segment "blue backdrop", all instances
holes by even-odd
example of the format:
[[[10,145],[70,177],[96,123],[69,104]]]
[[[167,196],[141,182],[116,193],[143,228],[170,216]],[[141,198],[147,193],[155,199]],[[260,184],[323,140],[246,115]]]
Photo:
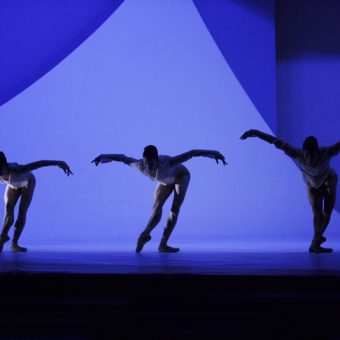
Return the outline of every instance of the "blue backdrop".
[[[296,145],[300,145],[305,137],[309,135],[314,135],[318,137],[323,145],[332,144],[340,140],[340,117],[339,113],[340,101],[339,91],[340,73],[340,2],[333,0],[320,1],[312,0],[307,2],[289,0],[278,2],[277,13],[277,38],[278,116],[279,136]],[[333,159],[333,165],[337,172],[340,173],[340,157]],[[336,203],[336,210],[340,212],[340,199]]]

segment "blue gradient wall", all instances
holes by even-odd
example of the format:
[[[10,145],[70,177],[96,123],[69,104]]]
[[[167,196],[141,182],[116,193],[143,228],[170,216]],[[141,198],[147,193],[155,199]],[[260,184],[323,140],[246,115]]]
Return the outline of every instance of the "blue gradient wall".
[[[340,140],[340,118],[339,114],[340,100],[339,94],[340,74],[340,2],[329,0],[325,1],[313,0],[308,2],[288,0],[278,2],[277,11],[277,61],[278,117],[279,135],[291,143],[300,146],[306,136],[313,135],[318,137],[322,145],[330,145]],[[340,157],[333,159],[333,165],[337,172],[340,173]],[[335,204],[338,212],[340,208],[340,200]]]
[[[33,0],[28,2],[23,0],[3,0],[0,5],[1,58],[0,69],[1,78],[0,87],[0,105],[11,99],[46,73],[70,53],[102,24],[119,6],[123,0],[77,0],[69,1],[65,0],[53,1]]]
[[[276,132],[277,124],[276,95],[276,65],[273,61],[275,58],[275,31],[273,28],[275,24],[275,0],[212,0],[208,1],[202,0],[194,0],[194,2],[217,45],[238,79],[259,112],[273,131]]]
[[[226,167],[218,166],[210,159],[195,159],[186,163],[192,174],[192,180],[173,239],[174,244],[222,246],[228,249],[235,247],[249,248],[262,247],[266,241],[281,248],[288,247],[292,242],[304,240],[306,247],[312,233],[311,214],[305,195],[305,188],[300,176],[292,162],[271,146],[256,140],[241,142],[239,137],[245,129],[254,127],[271,132],[265,120],[230,66],[210,33],[194,3],[189,0],[156,0],[152,1],[126,0],[93,34],[61,62],[24,91],[1,107],[2,124],[1,147],[12,161],[23,163],[39,159],[63,159],[70,163],[75,175],[69,179],[58,169],[48,168],[36,171],[37,183],[35,197],[29,212],[27,227],[23,236],[23,243],[32,245],[59,244],[68,246],[109,245],[117,249],[125,245],[132,250],[137,236],[150,216],[155,183],[125,165],[113,163],[95,167],[89,163],[98,153],[123,153],[140,158],[144,146],[151,143],[159,147],[160,153],[173,155],[195,148],[217,149],[224,153],[230,165]],[[274,22],[268,36],[258,33],[257,40],[265,39],[268,53],[274,54]],[[158,241],[169,210],[169,203],[164,210],[164,217],[148,248],[153,249]],[[248,58],[250,53],[244,53],[239,58]],[[330,225],[330,235],[337,234]],[[255,15],[256,26],[261,23]],[[264,21],[267,30],[269,21]],[[252,10],[243,6],[244,11]]]

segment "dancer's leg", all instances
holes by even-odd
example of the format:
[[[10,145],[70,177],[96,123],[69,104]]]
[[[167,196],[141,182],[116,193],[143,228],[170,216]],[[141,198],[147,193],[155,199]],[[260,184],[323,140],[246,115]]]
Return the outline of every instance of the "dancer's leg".
[[[323,206],[322,208],[324,196],[324,188],[315,189],[307,185],[308,198],[312,208],[313,214],[313,218],[314,234],[313,239],[310,246],[309,251],[317,253],[322,252],[332,252],[332,249],[319,247],[323,240],[324,221]]]
[[[323,231],[324,233],[327,227],[328,227],[335,204],[336,199],[337,181],[338,179],[336,174],[329,179],[325,182],[325,187],[324,204],[323,215],[324,213],[323,224]]]
[[[2,251],[4,243],[8,241],[9,239],[8,234],[9,228],[13,225],[14,221],[14,210],[18,200],[21,194],[21,189],[15,189],[11,188],[8,186],[6,186],[4,197],[5,205],[4,221],[0,237],[0,252]]]
[[[21,200],[20,201],[18,216],[14,228],[14,234],[11,249],[12,251],[23,252],[27,251],[27,248],[21,247],[17,244],[25,225],[26,219],[27,211],[29,207],[32,200],[36,182],[35,178],[32,174],[29,179],[27,188],[22,188]]]
[[[159,251],[164,252],[177,252],[181,249],[171,247],[167,245],[167,243],[174,228],[177,222],[178,217],[180,209],[185,197],[190,180],[190,173],[187,171],[179,178],[175,185],[174,196],[170,214],[169,218],[167,220],[166,224],[160,244]]]
[[[160,220],[162,215],[162,208],[165,202],[168,198],[174,189],[174,185],[164,185],[159,183],[156,188],[154,195],[154,199],[153,208],[152,214],[144,230],[140,235],[137,242],[136,252],[140,252],[145,244],[147,242],[151,239],[150,232],[156,227]]]

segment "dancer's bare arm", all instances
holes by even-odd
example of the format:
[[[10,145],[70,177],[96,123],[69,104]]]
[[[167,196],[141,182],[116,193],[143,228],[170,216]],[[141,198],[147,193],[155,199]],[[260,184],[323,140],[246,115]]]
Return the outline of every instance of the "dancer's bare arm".
[[[279,141],[279,139],[269,134],[263,132],[259,130],[251,129],[247,131],[239,138],[243,140],[244,140],[250,137],[256,137],[261,139],[271,144],[274,144]]]
[[[329,147],[328,148],[328,153],[330,157],[332,157],[338,155],[340,152],[340,142],[338,142],[334,144]]]
[[[139,161],[131,157],[129,157],[123,154],[102,154],[98,156],[90,163],[94,163],[97,166],[102,163],[108,163],[114,161],[121,162],[127,165],[132,165],[130,164],[135,163]]]
[[[258,130],[252,129],[251,129],[247,131],[239,138],[243,140],[244,140],[250,137],[256,137],[265,141],[271,144],[274,144],[276,148],[277,148],[284,151],[287,155],[294,158],[295,157],[299,156],[299,150],[288,144],[276,137]]]
[[[212,150],[192,150],[176,156],[170,158],[170,163],[173,164],[177,164],[185,162],[194,157],[206,157],[211,158],[216,160],[216,164],[220,160],[223,165],[227,165],[225,158],[220,152]]]
[[[47,160],[42,160],[22,165],[13,167],[9,167],[9,171],[14,173],[32,171],[43,167],[52,166],[57,166],[63,170],[67,176],[73,174],[70,168],[67,164],[67,163],[63,161]]]

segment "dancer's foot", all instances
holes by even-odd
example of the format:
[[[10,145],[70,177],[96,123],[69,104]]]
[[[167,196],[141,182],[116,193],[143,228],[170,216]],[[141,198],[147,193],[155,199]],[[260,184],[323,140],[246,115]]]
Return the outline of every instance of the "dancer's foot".
[[[326,237],[322,236],[320,240],[320,244],[324,243],[325,241],[326,243]]]
[[[314,246],[310,246],[309,248],[309,252],[312,253],[332,253],[333,251],[333,249],[331,248],[318,247]]]
[[[151,236],[150,235],[143,232],[144,233],[141,233],[139,237],[137,242],[136,251],[137,253],[141,252],[144,246],[147,242],[151,240]]]
[[[0,252],[2,252],[4,243],[5,243],[11,239],[7,236],[9,235],[3,235],[5,236],[1,236],[0,239]]]
[[[158,252],[171,253],[175,253],[180,251],[180,248],[177,248],[166,245],[163,245],[161,244],[158,249],[160,251]]]
[[[11,249],[12,252],[27,252],[28,249],[24,247],[22,247],[17,244],[12,244],[10,249]]]

